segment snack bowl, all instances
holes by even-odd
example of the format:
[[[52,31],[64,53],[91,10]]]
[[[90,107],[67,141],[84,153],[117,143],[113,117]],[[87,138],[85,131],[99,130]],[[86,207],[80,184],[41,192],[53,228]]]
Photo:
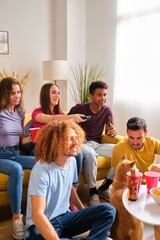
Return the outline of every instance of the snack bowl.
[[[155,202],[160,205],[160,187],[154,187],[156,188],[152,188],[150,189],[150,193]]]

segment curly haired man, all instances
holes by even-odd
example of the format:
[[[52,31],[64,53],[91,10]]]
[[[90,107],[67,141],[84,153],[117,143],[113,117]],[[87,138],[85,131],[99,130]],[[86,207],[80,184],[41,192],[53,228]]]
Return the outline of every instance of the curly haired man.
[[[86,239],[98,239],[105,240],[115,218],[115,211],[114,207],[107,203],[85,208],[79,198],[73,185],[73,183],[77,177],[76,164],[75,157],[80,150],[81,145],[84,141],[85,136],[84,132],[78,124],[70,120],[60,122],[56,121],[49,123],[41,129],[38,135],[35,151],[36,163],[31,174],[28,192],[28,196],[26,220],[26,228],[25,239],[29,240],[44,239],[51,239],[55,240],[62,239],[70,239],[75,236],[90,230],[89,234]],[[70,204],[70,199],[79,210],[75,212],[70,212],[69,208]]]

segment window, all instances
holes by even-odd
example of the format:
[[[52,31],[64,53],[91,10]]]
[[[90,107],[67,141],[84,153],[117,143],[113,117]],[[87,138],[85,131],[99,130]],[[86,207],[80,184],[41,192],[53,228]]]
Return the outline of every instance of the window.
[[[137,115],[142,116],[146,119],[147,122],[151,122],[151,115],[153,125],[153,116],[157,116],[157,111],[160,110],[160,91],[159,87],[160,79],[160,0],[117,0],[117,29],[116,52],[115,84],[114,95],[114,107],[117,120],[122,118],[125,122],[130,118]],[[160,122],[160,115],[159,117],[159,124]]]

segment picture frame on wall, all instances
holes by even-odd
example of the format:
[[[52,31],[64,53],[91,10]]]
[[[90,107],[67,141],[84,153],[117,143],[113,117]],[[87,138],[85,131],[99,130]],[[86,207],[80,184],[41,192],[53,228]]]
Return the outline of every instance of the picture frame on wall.
[[[0,54],[9,54],[9,35],[8,31],[6,31],[0,30]]]

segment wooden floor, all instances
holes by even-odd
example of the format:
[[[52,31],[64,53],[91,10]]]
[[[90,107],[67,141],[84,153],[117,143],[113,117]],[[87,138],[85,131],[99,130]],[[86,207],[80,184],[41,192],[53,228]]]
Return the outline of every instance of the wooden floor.
[[[10,212],[9,209],[3,209],[3,212],[1,209],[0,216],[0,240],[13,240],[11,232],[12,228],[12,224],[11,217],[12,217]],[[78,193],[80,197],[81,200],[85,206],[89,206],[88,205],[89,194],[88,189],[86,185],[85,185],[78,188]],[[153,227],[148,225],[144,225],[144,239],[142,240],[154,240],[154,238]],[[101,183],[101,181],[100,180],[97,184],[98,187]],[[106,201],[101,198],[101,202],[105,202]]]

